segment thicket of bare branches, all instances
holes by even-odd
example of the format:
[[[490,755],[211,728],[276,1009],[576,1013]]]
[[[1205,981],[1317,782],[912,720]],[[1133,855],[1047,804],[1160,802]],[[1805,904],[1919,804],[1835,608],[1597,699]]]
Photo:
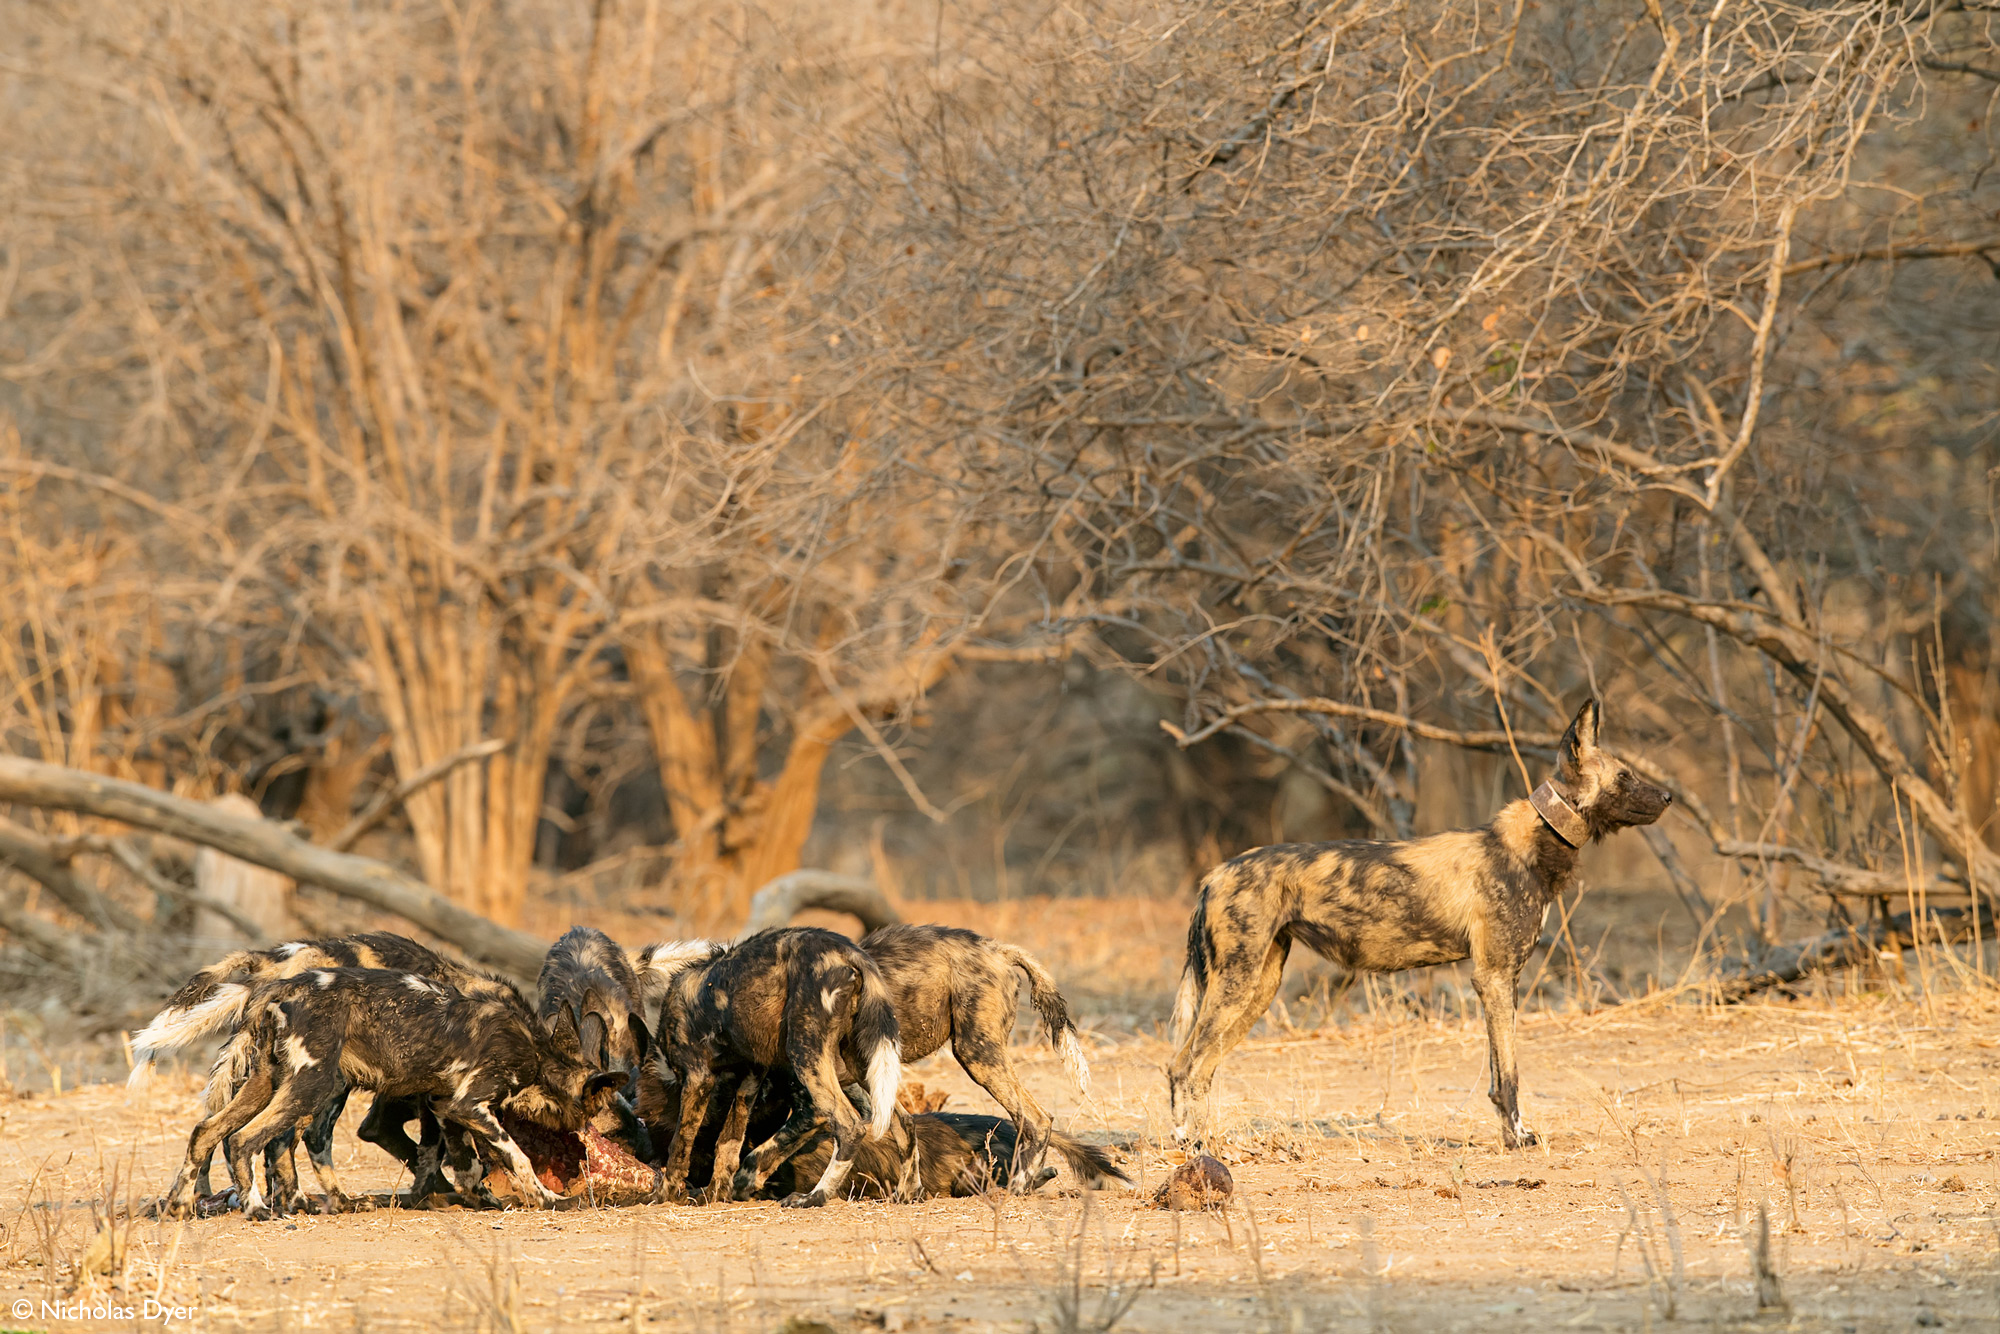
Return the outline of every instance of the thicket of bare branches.
[[[1306,768],[1377,836],[1408,832],[1430,786],[1462,789],[1464,769],[1419,762],[1422,740],[1495,752],[1495,780],[1547,749],[1583,689],[1610,694],[1627,751],[1672,783],[1713,850],[1758,866],[1768,933],[1791,865],[1847,890],[1902,886],[1918,828],[1959,886],[1996,884],[1992,733],[1995,534],[1987,495],[2000,407],[2000,267],[1990,74],[1958,58],[1994,49],[1990,6],[1666,5],[1410,4],[1163,6],[1051,22],[1033,76],[910,95],[873,146],[878,198],[903,206],[888,235],[894,299],[850,308],[863,337],[898,349],[914,439],[949,428],[973,471],[1056,533],[1042,570],[1104,651],[1183,694],[1185,744],[1228,732]],[[1700,898],[1668,843],[1653,840],[1684,887]]]
[[[865,746],[912,808],[946,818],[907,741],[947,672],[1006,682],[1025,720],[1055,675],[978,666],[1079,655],[1164,693],[1191,760],[1225,744],[1311,776],[1349,831],[1389,836],[1473,815],[1531,776],[1584,689],[1607,696],[1622,749],[1672,785],[1726,876],[1651,844],[1697,912],[1751,896],[1772,939],[1788,887],[1848,890],[1996,884],[1993,457],[2000,416],[1994,9],[1981,3],[1554,6],[1537,0],[1112,5],[1066,10],[721,9],[650,0],[188,6],[43,2],[0,8],[19,38],[0,59],[12,144],[0,149],[0,420],[8,626],[0,718],[9,750],[201,795],[244,787],[330,840],[400,780],[414,863],[429,884],[497,921],[518,921],[534,864],[568,823],[612,821],[618,794],[657,780],[677,897],[695,917],[738,914],[758,884],[799,864],[835,746]],[[38,839],[78,835],[81,821],[20,813]]]

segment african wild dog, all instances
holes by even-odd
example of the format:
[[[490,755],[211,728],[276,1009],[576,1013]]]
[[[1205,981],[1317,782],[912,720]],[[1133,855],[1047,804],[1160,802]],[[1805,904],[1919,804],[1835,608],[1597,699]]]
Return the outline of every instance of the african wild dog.
[[[132,1040],[134,1063],[127,1086],[134,1090],[145,1087],[159,1053],[180,1049],[206,1036],[239,1026],[252,983],[293,976],[306,970],[334,967],[379,968],[413,972],[467,990],[485,980],[485,975],[455,963],[405,937],[386,932],[368,932],[349,936],[287,942],[264,950],[237,950],[192,975],[171,997],[164,1008]]]
[[[680,1118],[678,1074],[660,1060],[660,1037],[657,1024],[661,1003],[673,978],[687,968],[704,966],[729,948],[728,943],[700,938],[652,943],[631,954],[630,962],[638,983],[642,1018],[649,1015],[655,1020],[652,1058],[641,1063],[633,1103],[636,1117],[651,1137],[655,1163],[672,1138]]]
[[[1216,1067],[1270,1006],[1294,940],[1350,970],[1384,972],[1470,959],[1489,1034],[1490,1096],[1500,1114],[1505,1145],[1514,1149],[1538,1142],[1519,1118],[1515,1039],[1516,991],[1520,970],[1536,943],[1548,908],[1571,881],[1580,846],[1618,829],[1653,823],[1667,808],[1672,795],[1599,749],[1600,704],[1590,698],[1559,741],[1556,773],[1526,800],[1511,801],[1488,826],[1403,841],[1276,845],[1246,852],[1205,876],[1189,929],[1187,959],[1174,1012],[1175,1053],[1168,1072],[1176,1137],[1199,1143],[1205,1135],[1206,1102]]]
[[[249,1075],[224,1109],[203,1119],[190,1135],[187,1159],[163,1201],[167,1211],[185,1211],[197,1168],[226,1140],[229,1166],[249,1218],[271,1216],[252,1174],[251,1157],[282,1134],[306,1127],[357,1086],[384,1098],[420,1101],[442,1123],[462,1128],[505,1163],[520,1192],[546,1206],[555,1200],[498,1120],[503,1110],[555,1129],[577,1130],[623,1076],[597,1071],[553,1041],[525,1006],[491,995],[467,996],[415,973],[335,967],[257,985],[246,1008],[244,1028],[254,1052]],[[427,1136],[418,1182],[435,1175],[439,1141]],[[331,1200],[341,1196],[336,1178],[313,1160]]]
[[[887,987],[873,961],[847,938],[815,928],[777,928],[752,935],[708,962],[681,970],[670,981],[656,1029],[663,1059],[679,1079],[679,1120],[663,1178],[667,1192],[685,1192],[689,1163],[713,1098],[730,1108],[716,1153],[713,1183],[718,1189],[726,1178],[739,1199],[753,1193],[822,1123],[831,1122],[837,1146],[816,1186],[782,1201],[788,1207],[823,1205],[840,1187],[864,1134],[879,1138],[891,1130],[900,1075],[897,1023]],[[745,1165],[729,1177],[767,1071],[794,1077],[805,1094],[777,1134],[754,1149]],[[873,1119],[866,1126],[841,1086],[864,1073]]]
[[[191,976],[133,1042],[134,1064],[127,1088],[144,1087],[159,1052],[178,1049],[225,1028],[237,1030],[215,1059],[203,1097],[203,1114],[214,1116],[230,1101],[249,1073],[252,1045],[242,1029],[242,1018],[254,986],[317,969],[355,967],[411,973],[439,982],[465,995],[491,995],[527,1007],[514,984],[455,962],[405,937],[387,932],[368,932],[349,936],[284,943],[266,950],[236,951]],[[418,1144],[406,1134],[405,1123],[423,1116],[418,1103],[378,1096],[357,1131],[359,1138],[378,1145],[413,1171],[418,1163]],[[267,1193],[284,1206],[299,1200],[298,1176],[292,1158],[295,1137],[288,1131],[266,1146]],[[331,1149],[333,1127],[345,1098],[330,1103],[326,1114],[303,1133],[321,1179],[332,1172]],[[455,1134],[449,1145],[455,1170],[476,1168]],[[197,1190],[203,1197],[210,1193],[209,1160],[199,1164]],[[413,1198],[422,1198],[443,1185],[437,1179],[414,1182]]]
[[[1009,1170],[1012,1187],[1031,1190],[1050,1130],[1050,1119],[1017,1077],[1009,1059],[1008,1045],[1018,1010],[1018,968],[1028,979],[1032,1002],[1042,1018],[1048,1040],[1061,1052],[1068,1072],[1080,1091],[1088,1092],[1089,1072],[1068,1006],[1049,974],[1025,951],[960,928],[899,924],[877,929],[860,940],[860,948],[876,963],[889,989],[899,1029],[901,1057],[906,1063],[932,1054],[948,1042],[959,1065],[1001,1105],[1019,1131],[1020,1160]]]
[[[573,926],[548,952],[538,980],[539,1016],[554,1038],[602,1071],[619,1071],[629,1076],[625,1094],[636,1098],[638,1091],[633,1083],[645,1068],[652,1041],[644,1016],[644,993],[633,959],[606,934],[591,927]],[[638,1158],[649,1161],[654,1153],[645,1129],[623,1097],[614,1103],[623,1135]]]
[[[918,1148],[923,1194],[931,1196],[979,1196],[1010,1183],[1016,1161],[1017,1127],[1005,1119],[984,1115],[935,1112],[907,1116],[909,1134]],[[854,1167],[842,1193],[848,1198],[886,1198],[896,1193],[904,1173],[903,1159],[890,1140],[864,1142],[857,1150]],[[1131,1181],[1104,1150],[1051,1129],[1045,1145],[1064,1160],[1082,1187],[1093,1190]],[[797,1190],[820,1174],[835,1147],[830,1136],[821,1134],[804,1145],[773,1177],[770,1184],[780,1192]],[[1053,1165],[1041,1167],[1024,1187],[1035,1191],[1058,1175]]]

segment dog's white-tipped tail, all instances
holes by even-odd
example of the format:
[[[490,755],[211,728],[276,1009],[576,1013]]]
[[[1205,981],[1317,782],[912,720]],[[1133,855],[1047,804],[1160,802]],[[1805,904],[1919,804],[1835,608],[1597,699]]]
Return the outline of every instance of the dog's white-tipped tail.
[[[1081,1094],[1087,1097],[1090,1089],[1090,1070],[1076,1030],[1071,1027],[1064,1030],[1059,1041],[1059,1048],[1067,1072]]]
[[[226,983],[217,987],[211,995],[196,1005],[183,1008],[171,1006],[161,1012],[132,1039],[133,1067],[127,1083],[128,1090],[144,1089],[150,1079],[153,1064],[159,1052],[176,1050],[221,1029],[239,1024],[250,995],[250,987],[239,983]]]
[[[689,968],[704,965],[728,947],[724,943],[706,939],[686,939],[660,942],[646,946],[631,957],[630,961],[638,978],[643,996],[653,998],[663,994],[674,977]]]
[[[889,1132],[896,1109],[900,1078],[900,1055],[898,1042],[885,1039],[878,1042],[869,1061],[867,1075],[869,1095],[873,1105],[870,1136],[878,1139]]]

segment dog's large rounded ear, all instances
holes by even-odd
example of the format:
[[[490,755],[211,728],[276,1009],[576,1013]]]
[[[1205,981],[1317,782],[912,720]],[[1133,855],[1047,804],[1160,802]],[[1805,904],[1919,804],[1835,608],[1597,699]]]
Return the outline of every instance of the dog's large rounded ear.
[[[628,1028],[632,1036],[636,1051],[637,1058],[641,1061],[645,1060],[653,1046],[653,1040],[641,1014],[637,1012],[628,1012]]]
[[[607,1026],[602,1016],[593,1011],[584,1014],[578,1023],[577,1028],[580,1052],[586,1061],[601,1069],[609,1064],[606,1058]]]
[[[596,1095],[608,1090],[622,1089],[628,1078],[627,1073],[622,1071],[607,1071],[594,1074],[586,1081],[585,1090],[586,1096]]]
[[[1601,709],[1598,701],[1593,697],[1587,698],[1564,734],[1558,748],[1557,777],[1564,782],[1575,782],[1581,778],[1585,764],[1594,758],[1597,750]]]
[[[567,1051],[580,1049],[580,1043],[574,1010],[569,1005],[561,1005],[552,1012],[544,1016],[544,1022],[552,1038]]]

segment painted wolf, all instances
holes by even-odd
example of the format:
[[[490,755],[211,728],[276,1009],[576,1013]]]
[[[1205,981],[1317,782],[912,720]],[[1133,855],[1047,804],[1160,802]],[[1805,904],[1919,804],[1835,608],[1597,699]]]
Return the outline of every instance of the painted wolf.
[[[1245,852],[1205,876],[1191,921],[1185,966],[1175,1006],[1169,1088],[1176,1138],[1199,1144],[1206,1136],[1207,1100],[1217,1066],[1270,1006],[1294,940],[1351,971],[1385,972],[1472,959],[1474,988],[1484,1008],[1489,1040],[1490,1097],[1499,1112],[1505,1146],[1517,1149],[1539,1141],[1522,1123],[1518,1103],[1515,1019],[1517,982],[1551,904],[1570,885],[1581,846],[1622,828],[1651,824],[1667,809],[1672,795],[1604,752],[1599,745],[1600,705],[1585,701],[1559,742],[1555,774],[1524,800],[1511,801],[1486,827],[1445,832],[1405,841],[1353,841],[1269,846]]]

